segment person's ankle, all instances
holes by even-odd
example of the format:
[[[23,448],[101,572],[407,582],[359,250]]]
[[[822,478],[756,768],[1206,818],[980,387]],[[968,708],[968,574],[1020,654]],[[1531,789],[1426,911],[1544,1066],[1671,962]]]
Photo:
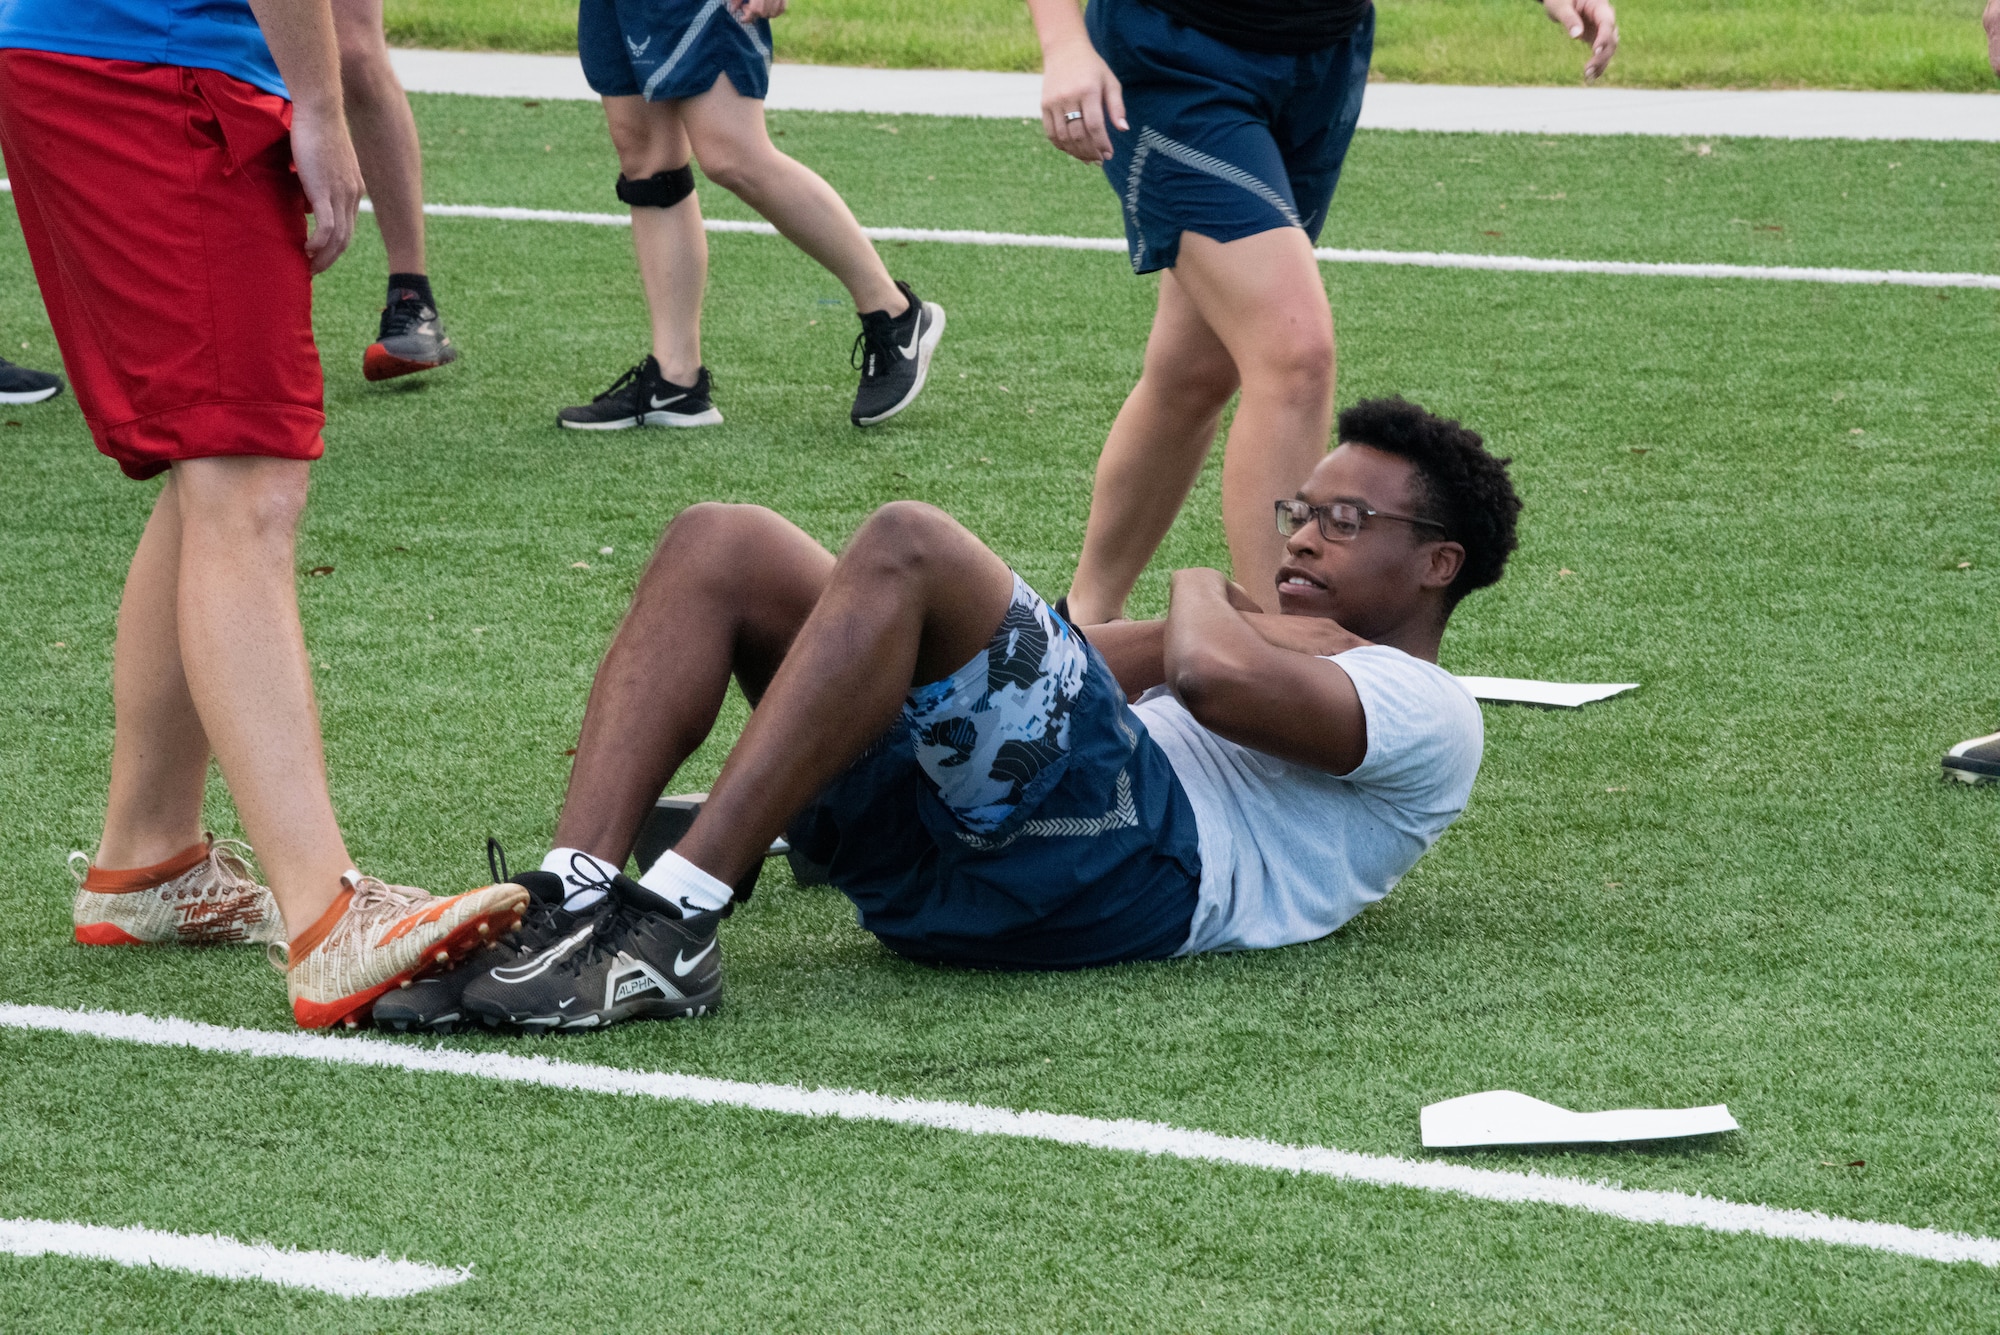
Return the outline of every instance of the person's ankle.
[[[198,848],[205,852],[207,842],[198,829],[192,834],[171,834],[105,835],[89,865],[95,870],[129,872],[144,871],[181,859],[189,852]]]
[[[652,355],[661,378],[667,382],[678,386],[691,387],[698,381],[701,365],[700,358],[673,360],[656,352]]]

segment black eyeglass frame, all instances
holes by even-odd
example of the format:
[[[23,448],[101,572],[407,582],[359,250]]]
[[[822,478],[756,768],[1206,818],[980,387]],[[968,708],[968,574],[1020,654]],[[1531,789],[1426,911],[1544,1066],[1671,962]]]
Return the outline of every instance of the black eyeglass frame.
[[[1284,498],[1274,501],[1274,515],[1280,536],[1290,537],[1303,527],[1308,520],[1316,521],[1323,538],[1330,542],[1349,542],[1359,535],[1363,525],[1357,524],[1354,534],[1342,536],[1333,532],[1329,526],[1334,507],[1346,507],[1355,511],[1360,519],[1386,518],[1437,530],[1441,535],[1448,532],[1447,527],[1438,521],[1420,517],[1380,511],[1353,500],[1339,499],[1316,506],[1295,498]]]

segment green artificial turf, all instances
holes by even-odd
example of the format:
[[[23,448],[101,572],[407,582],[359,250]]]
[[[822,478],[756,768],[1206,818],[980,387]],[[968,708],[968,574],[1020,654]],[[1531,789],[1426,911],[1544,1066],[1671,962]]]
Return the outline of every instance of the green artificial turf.
[[[1623,43],[1605,82],[1642,87],[1815,87],[1994,91],[1976,4],[1951,0],[1759,0],[1755,5],[1709,0],[1655,0],[1618,6]],[[798,0],[773,26],[779,58],[825,64],[1033,71],[1040,69],[1040,54],[1025,6],[1016,0]],[[1567,84],[1580,80],[1585,52],[1549,23],[1533,0],[1391,0],[1380,7],[1373,68],[1375,77],[1400,81],[1487,84]],[[568,52],[575,50],[576,6],[566,0],[386,0],[386,26],[392,42],[409,46]]]
[[[1941,749],[1997,725],[1999,292],[1326,267],[1341,343],[1341,400],[1400,391],[1488,432],[1528,503],[1510,576],[1462,606],[1444,650],[1454,670],[1643,685],[1576,713],[1487,706],[1487,760],[1467,814],[1385,902],[1314,946],[1060,976],[961,974],[903,964],[857,930],[844,900],[773,870],[725,935],[731,997],[719,1017],[558,1041],[456,1037],[449,1046],[1117,1117],[1414,1157],[1422,1103],[1500,1086],[1581,1108],[1729,1103],[1743,1132],[1681,1147],[1450,1156],[1460,1161],[2000,1235],[2000,1146],[1994,1141],[1996,793],[1939,782]],[[295,1329],[1878,1331],[1982,1329],[2000,1320],[2000,1291],[1988,1270],[1076,1149],[0,1032],[0,1217],[74,1218],[475,1266],[468,1285],[391,1304],[55,1260],[0,1259],[0,1327]],[[443,891],[475,882],[489,832],[527,861],[547,845],[591,672],[663,521],[704,497],[769,502],[836,544],[882,501],[917,496],[951,508],[1049,595],[1073,567],[1096,449],[1136,371],[1154,291],[1115,255],[916,244],[889,247],[891,266],[952,316],[924,398],[882,430],[848,427],[850,313],[836,284],[778,239],[715,235],[705,331],[724,427],[577,438],[550,421],[640,355],[644,313],[621,229],[436,219],[431,270],[465,360],[427,382],[360,382],[384,266],[371,229],[318,289],[331,419],[298,561],[336,797],[361,866]],[[1324,241],[1356,247],[2000,271],[1992,148],[1366,134],[1358,140]],[[11,522],[0,534],[0,866],[0,999],[286,1027],[281,983],[252,952],[88,952],[69,943],[63,854],[94,839],[110,738],[108,674],[116,590],[152,494],[91,453],[68,398],[0,415]],[[1117,212],[1104,183],[1019,124],[778,115],[779,142],[828,174],[866,222],[1112,235]],[[420,97],[433,200],[608,210],[613,163],[594,108]],[[4,229],[0,319],[19,361],[49,363],[49,338],[15,229]],[[1169,566],[1222,560],[1213,466],[1135,602],[1157,612]],[[721,755],[711,745],[675,784],[704,787]],[[704,185],[711,216],[743,211]]]

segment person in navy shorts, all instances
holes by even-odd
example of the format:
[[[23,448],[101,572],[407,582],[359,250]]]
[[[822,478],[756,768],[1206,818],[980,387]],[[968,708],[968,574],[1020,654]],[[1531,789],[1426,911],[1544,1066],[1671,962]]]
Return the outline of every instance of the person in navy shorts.
[[[1226,447],[1222,480],[1223,523],[1236,580],[1266,601],[1283,551],[1268,522],[1268,501],[1307,473],[1327,447],[1335,379],[1334,327],[1313,253],[1360,113],[1375,32],[1372,0],[1093,0],[1082,17],[1074,0],[1028,0],[1044,54],[1044,130],[1057,148],[1102,166],[1120,202],[1134,272],[1164,271],[1142,375],[1119,413],[1101,455],[1081,559],[1065,605],[1083,625],[1115,619],[1193,486],[1231,396],[1241,393]],[[1592,48],[1585,77],[1600,75],[1617,48],[1615,17],[1609,0],[1544,0],[1547,15]]]
[[[842,198],[817,174],[773,147],[763,117],[773,49],[769,18],[783,12],[787,0],[581,0],[577,43],[591,88],[601,95],[621,167],[615,193],[632,211],[633,236],[652,326],[652,351],[591,403],[561,410],[558,425],[578,430],[615,430],[641,426],[706,426],[722,421],[700,347],[700,315],[709,257],[690,159],[697,161],[708,178],[739,197],[847,287],[863,325],[854,350],[861,378],[850,416],[856,426],[874,425],[902,411],[920,392],[945,323],[944,311],[893,279]]]

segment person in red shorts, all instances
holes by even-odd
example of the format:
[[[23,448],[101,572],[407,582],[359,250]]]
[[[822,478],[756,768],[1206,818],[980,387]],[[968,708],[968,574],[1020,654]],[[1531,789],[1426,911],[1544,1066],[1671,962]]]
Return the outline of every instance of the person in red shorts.
[[[329,0],[10,0],[0,8],[0,138],[24,235],[69,377],[97,447],[137,481],[166,474],[130,568],[120,607],[112,682],[116,719],[107,816],[96,856],[85,859],[75,899],[75,939],[87,945],[289,942],[289,987],[295,1019],[307,1028],[359,1022],[383,992],[461,956],[517,925],[527,892],[508,884],[441,899],[354,870],[331,805],[293,574],[294,541],[324,420],[320,366],[311,328],[311,276],[336,261],[351,237],[362,184],[344,121]],[[239,843],[201,835],[204,781],[214,754],[270,887],[258,883]]]

